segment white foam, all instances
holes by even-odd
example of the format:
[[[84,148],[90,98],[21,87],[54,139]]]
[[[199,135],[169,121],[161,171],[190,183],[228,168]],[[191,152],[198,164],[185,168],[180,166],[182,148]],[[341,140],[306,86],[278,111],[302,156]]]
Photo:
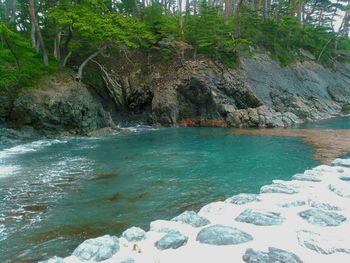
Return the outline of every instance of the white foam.
[[[34,152],[45,147],[52,146],[50,145],[62,143],[67,143],[67,141],[65,140],[39,140],[33,142],[15,146],[10,148],[5,149],[1,151],[0,152],[0,158],[6,158],[14,155],[27,153],[30,152]]]
[[[3,177],[8,176],[14,173],[17,169],[17,167],[16,166],[0,165],[0,178]]]

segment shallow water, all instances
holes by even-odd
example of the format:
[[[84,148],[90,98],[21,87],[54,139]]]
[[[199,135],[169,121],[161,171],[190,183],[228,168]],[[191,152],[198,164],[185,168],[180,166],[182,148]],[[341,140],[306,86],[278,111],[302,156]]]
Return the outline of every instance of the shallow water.
[[[0,262],[7,260],[40,260],[54,255],[67,256],[84,239],[109,233],[118,235],[129,226],[135,225],[147,229],[151,220],[158,219],[169,219],[187,209],[197,209],[209,202],[220,200],[237,193],[246,192],[257,192],[262,185],[270,183],[272,179],[288,179],[294,174],[315,166],[318,162],[311,159],[314,149],[301,143],[300,139],[265,136],[242,136],[225,134],[226,129],[188,129],[135,129],[131,132],[123,132],[103,138],[67,138],[56,140],[42,140],[31,142],[23,142],[1,139],[0,148]],[[346,121],[349,125],[345,128],[350,128],[350,119],[340,119],[322,124],[334,127]]]

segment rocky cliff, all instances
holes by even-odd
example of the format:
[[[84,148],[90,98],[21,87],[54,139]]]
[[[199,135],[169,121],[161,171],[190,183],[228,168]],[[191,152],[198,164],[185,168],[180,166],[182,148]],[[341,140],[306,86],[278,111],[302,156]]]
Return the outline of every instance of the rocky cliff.
[[[315,120],[350,112],[350,64],[338,63],[334,71],[312,61],[300,62],[284,67],[264,54],[259,54],[249,58],[242,58],[238,69],[230,69],[221,64],[206,58],[192,60],[175,58],[171,63],[155,62],[143,59],[138,63],[117,63],[112,58],[102,67],[93,70],[103,69],[99,78],[87,86],[79,85],[67,77],[46,82],[43,87],[20,95],[7,110],[0,110],[1,116],[15,127],[29,125],[38,130],[43,130],[55,133],[64,131],[74,134],[86,134],[99,128],[111,126],[130,119],[149,124],[159,124],[167,126],[208,126],[231,127],[283,127],[307,120]],[[114,124],[111,119],[109,113],[113,116]]]

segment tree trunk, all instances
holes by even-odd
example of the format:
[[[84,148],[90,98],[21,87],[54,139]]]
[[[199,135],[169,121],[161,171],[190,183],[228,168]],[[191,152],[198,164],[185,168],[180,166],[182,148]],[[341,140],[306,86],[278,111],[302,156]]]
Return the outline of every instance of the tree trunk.
[[[34,2],[33,0],[29,0],[29,11],[31,18],[31,23],[35,24],[34,25],[38,40],[42,53],[43,57],[43,61],[44,65],[48,65],[48,57],[46,49],[42,36],[40,27],[38,21],[36,17],[35,11]]]
[[[188,0],[186,0],[186,5],[185,9],[186,11],[186,15],[190,15],[190,1]]]
[[[224,20],[225,25],[227,25],[229,20],[229,18],[232,14],[232,9],[233,11],[232,4],[232,0],[224,0],[225,6],[224,13],[225,11],[225,18],[224,16],[225,22]]]
[[[183,26],[182,8],[182,0],[178,0],[178,5],[179,19],[180,35],[183,40],[184,35]]]
[[[264,4],[263,15],[264,19],[267,19],[269,15],[269,9],[270,3],[269,5],[270,0],[264,0]]]
[[[256,13],[259,17],[260,16],[261,10],[261,0],[256,0]]]
[[[54,42],[54,56],[58,62],[59,61],[61,60],[60,48],[61,42],[61,38],[62,32],[60,27],[57,27],[57,32]]]
[[[236,38],[240,38],[241,34],[240,33],[241,28],[240,25],[241,27],[240,21],[241,23],[240,18],[240,10],[243,3],[243,0],[239,0],[239,1],[236,8],[236,25],[235,32]]]
[[[85,67],[88,63],[90,61],[103,52],[106,48],[107,47],[105,47],[98,49],[96,52],[92,53],[89,57],[85,59],[79,67],[78,72],[75,78],[77,81],[81,82],[82,77],[83,73],[83,71]]]
[[[37,45],[36,36],[36,32],[34,23],[31,23],[31,40],[32,48],[35,49],[36,49]]]
[[[14,23],[16,19],[16,0],[6,0],[6,4],[5,8],[6,16],[12,24],[13,23]]]

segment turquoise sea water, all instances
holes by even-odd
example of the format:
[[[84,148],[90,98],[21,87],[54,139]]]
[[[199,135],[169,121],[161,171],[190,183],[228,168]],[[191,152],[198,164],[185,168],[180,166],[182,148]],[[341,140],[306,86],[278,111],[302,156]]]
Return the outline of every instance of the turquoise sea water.
[[[21,142],[2,139],[0,148],[0,262],[7,260],[26,260],[33,261],[50,257],[54,255],[67,256],[82,241],[88,238],[108,234],[120,235],[127,227],[135,225],[147,229],[150,221],[157,219],[169,219],[187,209],[197,209],[210,202],[224,199],[234,194],[244,192],[255,193],[262,185],[270,183],[272,179],[288,179],[294,174],[317,165],[317,161],[310,159],[314,149],[301,143],[301,139],[264,136],[242,136],[225,134],[226,129],[193,128],[181,129],[161,129],[157,130],[140,128],[101,138],[66,138],[55,140],[44,140]],[[350,117],[317,123],[307,124],[309,128],[350,128]]]

